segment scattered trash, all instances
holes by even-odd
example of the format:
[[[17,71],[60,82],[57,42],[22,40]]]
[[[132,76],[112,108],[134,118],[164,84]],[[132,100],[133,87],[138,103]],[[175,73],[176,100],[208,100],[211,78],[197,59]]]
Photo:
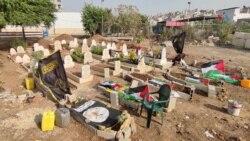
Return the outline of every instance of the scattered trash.
[[[243,79],[245,80],[241,80],[241,86],[246,88],[250,88],[250,80]]]
[[[227,108],[228,113],[235,116],[239,116],[241,108],[242,108],[242,104],[238,101],[234,100],[228,100],[228,110]]]
[[[214,138],[214,137],[209,131],[205,131],[204,134],[205,134],[207,138]]]

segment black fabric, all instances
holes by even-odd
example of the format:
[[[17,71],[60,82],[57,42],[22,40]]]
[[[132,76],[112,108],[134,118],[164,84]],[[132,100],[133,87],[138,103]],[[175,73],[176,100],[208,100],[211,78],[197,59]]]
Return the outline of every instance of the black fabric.
[[[71,115],[74,119],[83,124],[86,124],[85,120],[87,119],[83,116],[83,112],[84,112],[89,109],[95,107],[105,107],[107,110],[108,108],[109,113],[109,117],[103,122],[102,123],[90,122],[88,124],[98,129],[99,126],[103,126],[107,128],[114,126],[117,122],[118,124],[119,117],[121,116],[121,112],[115,109],[106,107],[107,106],[106,105],[100,102],[96,101],[95,100],[95,104],[94,104],[81,112],[78,112],[73,109],[76,108],[82,105],[86,102],[88,101],[86,100],[82,100],[82,101],[72,106],[73,107],[69,110],[71,111]]]
[[[187,33],[183,32],[173,37],[172,43],[175,50],[177,54],[179,54],[183,53],[184,44],[185,40],[186,34]]]
[[[61,56],[60,51],[58,51],[48,57],[39,61],[38,70],[40,77],[44,85],[45,85],[50,88],[50,89],[57,100],[60,100],[65,98],[65,94],[71,94],[69,85],[67,79]]]
[[[146,84],[145,86],[141,86],[133,88],[129,88],[128,94],[139,93],[139,92],[143,92],[147,86]]]
[[[205,68],[209,67],[213,65],[215,65],[221,62],[222,61],[224,60],[215,60],[217,61],[213,61],[206,63],[202,64],[201,67],[201,68]]]

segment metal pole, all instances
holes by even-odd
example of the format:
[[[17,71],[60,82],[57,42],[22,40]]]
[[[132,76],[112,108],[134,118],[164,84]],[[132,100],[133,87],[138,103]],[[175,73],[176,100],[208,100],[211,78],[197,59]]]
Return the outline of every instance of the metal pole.
[[[190,8],[191,2],[188,2],[189,7],[188,8],[188,25],[189,23],[190,16],[189,18],[190,11]]]
[[[103,13],[102,15],[102,21],[101,25],[102,23],[101,28],[101,35],[103,35]],[[103,8],[103,4],[104,0],[101,0],[102,10]]]

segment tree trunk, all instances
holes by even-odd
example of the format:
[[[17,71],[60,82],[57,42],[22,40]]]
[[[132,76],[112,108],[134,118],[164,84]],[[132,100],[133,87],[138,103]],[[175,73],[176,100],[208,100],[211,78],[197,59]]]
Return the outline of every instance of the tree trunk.
[[[22,25],[22,29],[23,39],[26,40],[25,31],[24,27]]]

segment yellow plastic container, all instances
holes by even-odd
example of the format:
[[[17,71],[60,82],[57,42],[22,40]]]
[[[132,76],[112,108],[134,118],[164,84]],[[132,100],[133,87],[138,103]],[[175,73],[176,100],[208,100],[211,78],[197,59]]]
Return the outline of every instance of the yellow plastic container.
[[[42,131],[50,131],[54,129],[55,121],[55,113],[52,111],[48,111],[43,113],[41,127]]]
[[[246,80],[241,80],[241,86],[246,88],[250,88],[250,80],[244,79]]]
[[[26,89],[29,90],[33,90],[35,86],[34,79],[29,77],[27,77],[26,79],[25,77]]]

